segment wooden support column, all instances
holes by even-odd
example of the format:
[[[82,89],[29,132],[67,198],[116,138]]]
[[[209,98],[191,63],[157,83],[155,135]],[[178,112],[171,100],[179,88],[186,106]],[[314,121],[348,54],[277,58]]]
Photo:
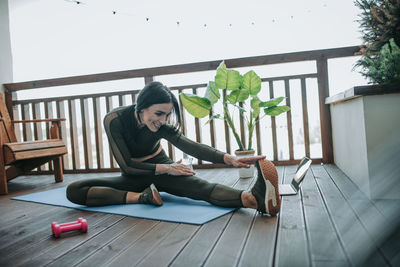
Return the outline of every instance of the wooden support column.
[[[333,163],[333,149],[332,138],[331,117],[329,105],[325,104],[325,100],[329,95],[328,67],[326,58],[322,57],[316,61],[317,65],[318,83],[319,101],[320,115],[321,139],[322,145],[322,151],[323,163]]]

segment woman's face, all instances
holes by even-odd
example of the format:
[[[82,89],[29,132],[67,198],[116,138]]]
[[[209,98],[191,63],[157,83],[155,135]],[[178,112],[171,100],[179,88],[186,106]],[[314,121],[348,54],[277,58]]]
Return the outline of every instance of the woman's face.
[[[165,103],[161,104],[155,104],[147,108],[142,110],[139,115],[142,123],[146,125],[151,132],[157,132],[161,126],[165,124],[169,117],[171,113],[173,108],[173,104],[171,103]]]

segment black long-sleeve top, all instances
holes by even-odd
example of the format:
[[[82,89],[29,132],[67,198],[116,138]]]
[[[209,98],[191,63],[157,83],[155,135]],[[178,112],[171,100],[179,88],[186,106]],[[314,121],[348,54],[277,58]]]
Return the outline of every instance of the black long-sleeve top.
[[[207,145],[198,143],[187,138],[179,131],[170,125],[164,125],[156,132],[152,132],[146,127],[139,128],[138,123],[134,115],[135,105],[120,107],[113,110],[106,115],[103,122],[112,152],[123,173],[130,175],[146,175],[155,173],[156,164],[145,161],[141,162],[135,161],[132,159],[151,155],[159,149],[161,137],[165,139],[181,150],[185,153],[202,160],[210,161],[214,163],[224,163],[223,157],[225,153]]]

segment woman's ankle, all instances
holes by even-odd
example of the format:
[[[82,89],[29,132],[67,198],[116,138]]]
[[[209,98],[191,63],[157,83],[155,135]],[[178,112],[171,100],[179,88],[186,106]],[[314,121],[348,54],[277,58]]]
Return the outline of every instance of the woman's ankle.
[[[244,191],[241,195],[241,199],[243,206],[243,207],[248,208],[257,209],[257,202],[253,194],[249,191]]]
[[[141,193],[132,192],[128,192],[126,195],[126,204],[133,204],[138,203],[139,198],[141,194]]]

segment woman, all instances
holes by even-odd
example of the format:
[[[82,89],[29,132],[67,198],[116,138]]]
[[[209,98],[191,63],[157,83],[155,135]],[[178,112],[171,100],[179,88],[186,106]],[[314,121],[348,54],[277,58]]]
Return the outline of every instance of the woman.
[[[144,87],[139,94],[135,105],[117,108],[108,113],[104,119],[104,127],[114,156],[121,169],[122,175],[117,177],[101,178],[78,181],[69,185],[67,189],[67,197],[71,202],[83,205],[92,206],[132,203],[152,204],[159,206],[163,204],[161,197],[157,189],[179,196],[200,200],[204,200],[212,204],[225,207],[238,207],[254,208],[261,212],[276,215],[280,208],[280,201],[277,182],[277,173],[273,164],[265,160],[265,156],[259,156],[239,159],[209,146],[191,141],[179,132],[181,117],[177,99],[168,88],[159,82],[151,82]],[[253,188],[249,191],[238,190],[224,185],[208,182],[196,176],[194,171],[179,162],[175,163],[166,154],[159,143],[162,137],[184,152],[197,158],[217,163],[223,163],[237,167],[250,167],[250,164],[257,164],[259,176]],[[169,125],[171,115],[174,116],[175,125]]]

